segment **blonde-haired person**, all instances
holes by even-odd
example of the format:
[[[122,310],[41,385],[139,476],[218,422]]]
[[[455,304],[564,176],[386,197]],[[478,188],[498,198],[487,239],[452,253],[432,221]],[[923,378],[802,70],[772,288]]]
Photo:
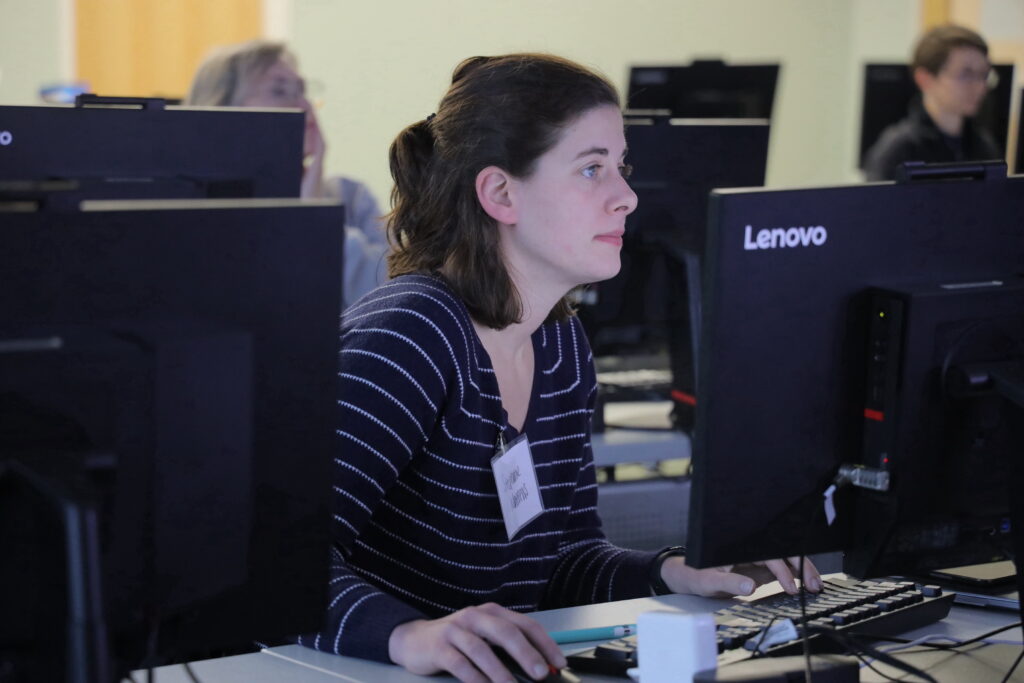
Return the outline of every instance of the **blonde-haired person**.
[[[279,107],[299,108],[307,112],[303,143],[303,173],[300,196],[307,198],[332,198],[340,200],[345,205],[346,223],[344,302],[346,307],[384,280],[386,242],[377,202],[366,186],[356,180],[342,176],[326,177],[324,171],[325,143],[313,106],[307,96],[305,80],[299,72],[296,58],[283,43],[264,40],[255,40],[215,49],[197,69],[184,104],[194,106]]]

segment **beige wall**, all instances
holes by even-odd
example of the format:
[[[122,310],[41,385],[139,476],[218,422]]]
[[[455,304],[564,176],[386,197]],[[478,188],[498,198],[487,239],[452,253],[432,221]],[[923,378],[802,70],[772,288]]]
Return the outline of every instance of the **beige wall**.
[[[65,72],[69,48],[63,35],[66,24],[63,15],[66,3],[61,0],[0,0],[0,104],[32,104],[37,102],[39,86],[62,82],[71,76]]]
[[[821,184],[855,180],[862,63],[866,59],[905,60],[920,23],[920,0],[559,0],[432,0],[428,3],[415,0],[263,0],[264,34],[291,40],[308,77],[325,84],[321,114],[329,145],[329,170],[365,178],[383,203],[391,187],[386,162],[386,148],[402,126],[432,112],[456,63],[465,56],[521,50],[544,50],[560,53],[600,69],[623,87],[630,63],[683,63],[698,57],[720,57],[733,62],[779,61],[782,65],[768,173],[769,185]],[[32,103],[39,85],[75,75],[64,59],[74,47],[61,37],[74,22],[65,15],[73,0],[0,0],[0,103]]]
[[[385,148],[403,126],[432,112],[456,63],[465,56],[527,50],[553,51],[600,69],[622,88],[631,64],[684,63],[698,57],[721,57],[734,62],[779,61],[782,67],[769,160],[768,183],[774,185],[845,182],[857,178],[854,168],[860,81],[859,54],[904,60],[919,20],[917,3],[903,0],[608,0],[529,0],[480,2],[476,0],[337,2],[329,0],[290,0],[291,39],[307,75],[326,84],[322,117],[329,146],[329,169],[364,178],[383,202],[390,187]]]

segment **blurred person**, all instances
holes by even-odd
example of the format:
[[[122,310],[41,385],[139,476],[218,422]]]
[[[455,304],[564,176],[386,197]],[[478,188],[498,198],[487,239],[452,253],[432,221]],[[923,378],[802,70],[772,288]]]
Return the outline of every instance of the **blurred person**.
[[[976,116],[989,89],[992,70],[988,57],[988,47],[982,36],[971,30],[957,25],[943,25],[928,31],[919,41],[915,49],[911,66],[914,81],[921,93],[920,102],[915,100],[906,118],[884,130],[878,140],[866,154],[864,170],[868,181],[894,180],[898,166],[907,161],[919,161],[929,163],[1000,159],[1001,155],[991,136],[971,119]]]
[[[387,247],[377,202],[367,187],[358,181],[344,176],[325,177],[323,165],[326,146],[314,109],[306,93],[306,82],[299,72],[296,58],[283,44],[259,39],[216,49],[205,59],[196,72],[184,104],[188,106],[218,106],[299,108],[307,112],[303,144],[303,173],[300,193],[302,198],[327,198],[340,200],[345,206],[345,251],[343,295],[345,308],[385,279],[385,255]]]

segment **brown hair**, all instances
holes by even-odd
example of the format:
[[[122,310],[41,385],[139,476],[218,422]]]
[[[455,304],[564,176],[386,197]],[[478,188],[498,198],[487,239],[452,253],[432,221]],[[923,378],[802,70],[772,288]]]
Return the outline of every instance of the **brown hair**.
[[[976,49],[986,56],[988,55],[988,45],[979,34],[967,28],[956,25],[949,24],[936,27],[927,32],[919,41],[915,49],[911,66],[912,70],[920,67],[933,74],[938,74],[945,64],[950,54],[955,48],[964,47]]]
[[[588,110],[601,105],[621,106],[616,90],[605,78],[569,60],[541,53],[468,58],[455,69],[450,87],[433,114],[401,131],[390,148],[390,165],[394,183],[387,231],[392,250],[387,260],[391,277],[413,272],[443,272],[453,290],[464,302],[475,320],[498,330],[522,319],[522,303],[502,259],[495,222],[482,208],[476,196],[475,179],[480,170],[493,165],[519,178],[529,178],[539,157],[554,146],[564,128]],[[567,298],[563,298],[549,314],[549,319],[564,320],[573,313]]]
[[[294,66],[296,60],[283,43],[257,39],[233,45],[216,48],[204,60],[197,71],[183,104],[197,106],[237,106],[244,93],[244,85],[279,61],[283,61]]]

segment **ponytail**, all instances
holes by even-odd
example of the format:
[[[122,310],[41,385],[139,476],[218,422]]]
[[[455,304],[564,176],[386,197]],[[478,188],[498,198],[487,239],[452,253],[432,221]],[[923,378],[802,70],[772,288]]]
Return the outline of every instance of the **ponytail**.
[[[571,61],[549,55],[517,54],[495,57],[473,57],[462,62],[454,72],[450,88],[438,106],[437,113],[405,128],[390,147],[389,162],[394,182],[387,231],[392,248],[387,260],[390,277],[417,272],[442,273],[476,322],[499,330],[522,319],[522,302],[505,265],[496,223],[483,209],[476,195],[476,175],[484,168],[495,165],[515,177],[526,178],[533,172],[537,159],[555,145],[565,126],[595,106],[620,104],[616,90],[605,78]],[[565,297],[550,311],[549,320],[565,320],[573,311]]]

